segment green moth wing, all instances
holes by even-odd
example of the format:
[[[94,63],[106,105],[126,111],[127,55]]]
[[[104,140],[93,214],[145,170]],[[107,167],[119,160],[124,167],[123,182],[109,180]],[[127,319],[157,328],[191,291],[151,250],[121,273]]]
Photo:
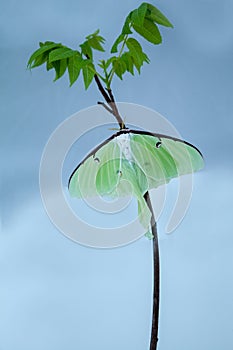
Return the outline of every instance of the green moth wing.
[[[151,213],[144,198],[145,193],[150,189],[154,188],[167,183],[173,178],[186,174],[190,174],[203,168],[204,164],[202,155],[196,147],[180,139],[164,135],[144,131],[124,129],[116,133],[99,145],[79,164],[70,177],[69,182],[69,191],[72,197],[84,198],[96,196],[107,196],[114,198],[120,196],[133,195],[138,200],[138,214],[140,222],[146,229],[150,229]]]
[[[149,134],[132,134],[132,140],[131,147],[134,158],[136,162],[144,171],[148,179],[149,185],[149,189],[154,188],[167,183],[173,178],[183,175],[195,172],[203,168],[204,164],[203,157],[197,148],[186,142],[175,138],[171,138],[165,135],[155,135],[147,133]]]
[[[117,159],[120,155],[119,149],[118,149],[113,141],[107,143],[100,146],[103,146],[91,152],[91,154],[86,157],[77,167],[73,172],[69,180],[69,191],[71,196],[79,198],[85,198],[93,196],[97,196],[99,195],[97,191],[96,182],[96,176],[98,171],[100,167],[112,158]],[[110,180],[110,175],[106,177]]]

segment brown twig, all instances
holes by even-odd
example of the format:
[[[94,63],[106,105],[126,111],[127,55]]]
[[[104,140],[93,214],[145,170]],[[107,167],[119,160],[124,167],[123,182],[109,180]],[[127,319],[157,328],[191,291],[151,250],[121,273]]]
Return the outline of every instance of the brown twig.
[[[109,95],[111,100],[111,106],[114,112],[114,114],[120,126],[120,129],[125,129],[125,125],[124,122],[119,113],[115,100],[111,89],[107,89]]]
[[[100,101],[99,101],[96,103],[104,107],[109,113],[114,114],[113,110],[110,108],[104,103]]]
[[[111,108],[111,109],[108,111],[114,115],[120,127],[120,129],[124,129],[125,127],[123,120],[120,115],[115,102],[114,97],[112,93],[111,89],[107,89],[108,93],[107,93],[102,84],[97,74],[95,74],[94,78],[99,90],[104,98],[105,100]],[[102,106],[105,108],[106,104]]]
[[[98,87],[98,88],[103,96],[106,102],[109,104],[111,103],[111,100],[109,96],[102,85],[102,84],[97,74],[95,74],[94,77],[96,83]]]

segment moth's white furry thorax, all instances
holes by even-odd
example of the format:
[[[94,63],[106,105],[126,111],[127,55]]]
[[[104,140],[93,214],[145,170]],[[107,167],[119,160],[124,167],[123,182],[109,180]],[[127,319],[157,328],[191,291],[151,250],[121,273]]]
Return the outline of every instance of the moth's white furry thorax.
[[[127,134],[122,134],[116,137],[116,142],[120,148],[121,154],[122,152],[127,160],[132,160],[132,154],[130,144],[130,136],[127,132]]]

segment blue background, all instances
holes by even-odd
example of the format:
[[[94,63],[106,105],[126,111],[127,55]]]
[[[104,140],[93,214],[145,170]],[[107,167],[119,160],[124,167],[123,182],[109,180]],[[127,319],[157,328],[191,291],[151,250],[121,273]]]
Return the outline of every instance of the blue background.
[[[100,27],[102,35],[111,43],[119,32],[127,13],[141,2],[128,0],[119,4],[112,0],[96,2],[87,1],[43,0],[36,2],[28,1],[0,0],[1,100],[1,223],[0,246],[0,350],[61,350],[65,349],[138,350],[148,349],[151,305],[152,266],[151,242],[143,238],[132,244],[119,249],[101,250],[87,248],[74,243],[58,232],[48,218],[41,203],[38,181],[39,162],[45,143],[57,125],[76,111],[94,104],[100,98],[94,85],[85,93],[81,80],[70,90],[67,76],[53,84],[53,72],[46,73],[43,67],[32,72],[26,71],[26,62],[40,41],[50,40],[60,42],[75,48],[85,36]],[[151,60],[151,64],[144,67],[140,77],[126,77],[123,83],[115,79],[113,86],[117,100],[145,105],[158,111],[172,122],[184,138],[199,147],[205,156],[206,162],[205,170],[195,175],[195,186],[189,211],[178,229],[170,236],[163,234],[167,216],[166,209],[159,222],[161,261],[161,296],[159,350],[207,350],[231,350],[233,345],[232,218],[232,170],[233,124],[232,120],[233,102],[232,94],[233,82],[233,2],[229,0],[182,0],[172,1],[166,0],[154,2],[168,17],[175,26],[173,30],[162,28],[164,44],[156,47],[147,44],[143,45]],[[168,200],[167,209],[171,206]],[[173,195],[171,184],[171,200]]]

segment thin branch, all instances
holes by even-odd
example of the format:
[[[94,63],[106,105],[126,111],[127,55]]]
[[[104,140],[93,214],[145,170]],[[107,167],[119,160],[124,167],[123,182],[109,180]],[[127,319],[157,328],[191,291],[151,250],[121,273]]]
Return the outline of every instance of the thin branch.
[[[94,76],[94,78],[99,90],[106,101],[110,106],[112,108],[110,113],[112,113],[115,117],[120,127],[120,129],[124,129],[125,127],[123,120],[120,115],[115,102],[111,89],[107,89],[108,93],[107,93],[102,84],[96,73]]]
[[[125,129],[126,127],[123,120],[120,115],[114,98],[113,94],[111,89],[107,89],[109,95],[111,100],[111,106],[114,112],[114,114],[120,126],[120,129]]]
[[[114,114],[113,110],[106,105],[105,103],[98,101],[97,104],[102,105],[109,113]]]
[[[111,103],[111,99],[110,98],[106,92],[98,76],[95,73],[94,78],[96,83],[98,87],[98,88],[103,96],[107,103],[109,104]]]
[[[150,350],[156,350],[157,348],[158,336],[159,314],[159,306],[160,284],[160,279],[159,256],[159,250],[158,239],[157,228],[153,210],[148,190],[144,196],[144,198],[150,210],[152,215],[151,218],[151,226],[153,237],[154,235],[153,242],[153,248],[154,270],[154,277],[153,300],[153,305],[152,324],[151,333],[150,346]]]

